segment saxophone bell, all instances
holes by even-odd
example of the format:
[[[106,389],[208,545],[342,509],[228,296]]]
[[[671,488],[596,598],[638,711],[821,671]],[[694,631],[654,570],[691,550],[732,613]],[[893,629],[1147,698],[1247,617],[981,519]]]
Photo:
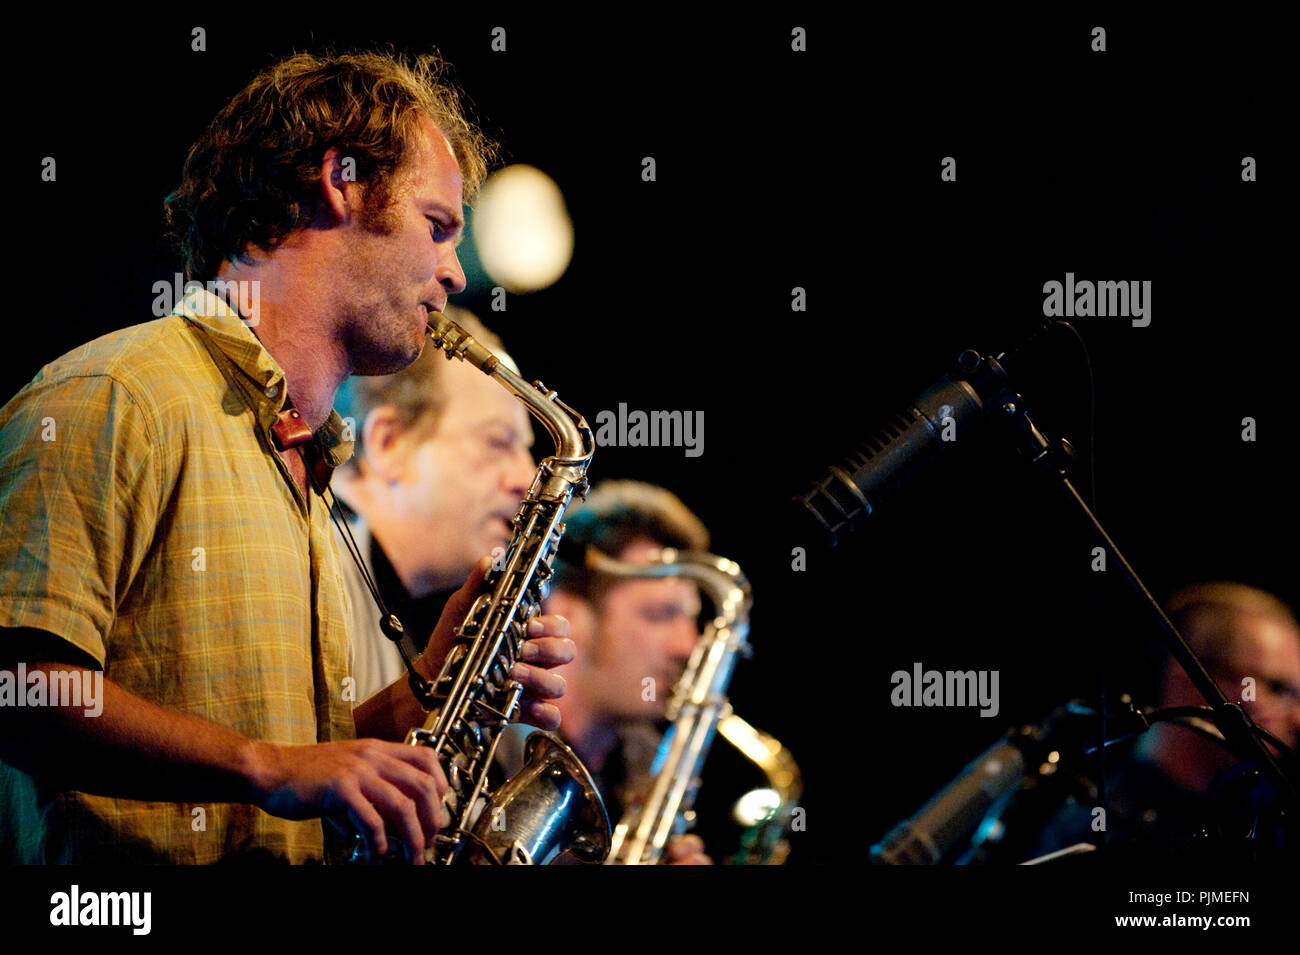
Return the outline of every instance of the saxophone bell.
[[[610,848],[610,827],[603,803],[588,772],[574,752],[554,734],[537,729],[524,743],[524,768],[500,788],[474,824],[464,851],[465,860],[471,864],[548,865],[567,850],[583,863],[603,862]]]

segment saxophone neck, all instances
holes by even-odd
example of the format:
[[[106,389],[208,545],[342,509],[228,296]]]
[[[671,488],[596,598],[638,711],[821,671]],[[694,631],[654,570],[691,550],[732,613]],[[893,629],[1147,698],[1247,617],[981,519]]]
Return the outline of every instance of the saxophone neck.
[[[632,579],[672,577],[682,577],[696,583],[710,600],[716,617],[724,625],[734,627],[747,622],[753,599],[750,584],[738,564],[726,558],[701,551],[682,551],[672,548],[663,548],[650,552],[646,563],[632,563],[618,560],[593,548],[587,548],[583,562],[589,570],[603,575]]]
[[[509,367],[489,349],[458,325],[440,312],[430,312],[428,324],[428,334],[432,345],[444,351],[448,360],[455,358],[465,361],[496,380],[519,399],[529,411],[548,431],[556,447],[555,455],[546,459],[553,471],[584,495],[586,488],[585,470],[594,452],[594,435],[585,418],[573,408],[559,400],[556,392],[546,388],[540,381],[529,383]]]

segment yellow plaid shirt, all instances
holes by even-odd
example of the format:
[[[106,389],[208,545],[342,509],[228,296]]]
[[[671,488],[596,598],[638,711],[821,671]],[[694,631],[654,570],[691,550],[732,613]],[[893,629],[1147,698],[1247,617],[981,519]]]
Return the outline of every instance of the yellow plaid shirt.
[[[284,373],[239,316],[208,291],[193,291],[170,316],[100,337],[50,363],[0,411],[0,628],[34,628],[58,635],[102,663],[105,678],[158,705],[225,726],[253,738],[291,745],[353,738],[347,599],[327,507],[313,491],[304,502],[272,444],[271,429],[286,402]],[[259,849],[297,863],[323,859],[322,822],[277,819],[248,804],[168,804],[49,790],[36,779],[36,818],[19,825],[41,827],[40,857],[47,862],[116,861],[207,863]],[[335,467],[352,454],[334,412],[314,440]]]

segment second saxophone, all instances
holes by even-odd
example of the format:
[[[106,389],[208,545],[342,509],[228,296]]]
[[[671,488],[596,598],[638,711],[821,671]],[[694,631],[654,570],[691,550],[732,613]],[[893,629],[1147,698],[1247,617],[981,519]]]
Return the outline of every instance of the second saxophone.
[[[669,838],[687,830],[702,768],[716,732],[764,771],[775,799],[748,833],[741,850],[733,860],[747,864],[780,863],[788,850],[782,836],[801,791],[800,773],[787,748],[733,713],[726,694],[737,658],[749,652],[747,640],[752,594],[747,580],[736,562],[707,553],[665,548],[651,555],[649,563],[627,564],[588,547],[584,563],[591,571],[621,578],[683,577],[696,582],[712,605],[712,617],[703,630],[667,705],[667,718],[672,722],[662,738],[646,787],[636,796],[615,828],[606,865],[653,865],[662,861]]]

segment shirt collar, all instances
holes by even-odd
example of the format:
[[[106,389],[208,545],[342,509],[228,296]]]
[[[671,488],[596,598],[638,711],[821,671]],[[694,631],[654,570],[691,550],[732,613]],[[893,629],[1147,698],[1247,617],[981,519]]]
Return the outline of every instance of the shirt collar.
[[[250,320],[243,319],[223,298],[200,286],[192,285],[172,311],[201,328],[215,346],[230,360],[240,373],[239,384],[258,419],[260,429],[267,434],[288,403],[284,372],[251,329]],[[320,452],[332,469],[338,467],[353,455],[351,435],[337,411],[332,409],[326,422],[314,432],[314,438]]]

